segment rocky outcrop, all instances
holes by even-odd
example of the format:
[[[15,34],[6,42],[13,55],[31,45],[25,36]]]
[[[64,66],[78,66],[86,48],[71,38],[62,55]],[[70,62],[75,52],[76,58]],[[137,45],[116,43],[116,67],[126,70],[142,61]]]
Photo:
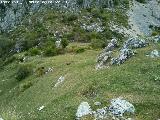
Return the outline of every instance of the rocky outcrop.
[[[1,32],[16,27],[17,24],[21,24],[21,21],[23,17],[27,14],[32,14],[35,12],[43,10],[44,12],[45,8],[50,9],[57,9],[63,11],[68,11],[75,12],[80,10],[80,8],[88,8],[93,6],[100,7],[104,6],[107,7],[111,7],[115,6],[112,4],[114,4],[113,0],[76,0],[66,0],[52,1],[48,1],[48,2],[44,0],[35,1],[29,0],[31,1],[21,0],[12,0],[5,3],[3,2],[5,1],[0,1],[0,30]]]
[[[135,55],[136,51],[132,49],[145,47],[150,44],[149,43],[142,39],[135,37],[137,38],[130,38],[126,41],[124,43],[121,48],[120,47],[119,53],[117,57],[113,57],[113,50],[117,45],[117,40],[113,39],[111,41],[105,49],[100,54],[97,59],[97,62],[96,69],[100,69],[105,67],[109,67],[111,65],[115,64],[119,65],[124,63],[124,62],[130,58]]]
[[[115,98],[117,99],[113,99],[111,100],[111,104],[108,108],[107,106],[102,108],[98,108],[97,110],[93,111],[91,108],[91,107],[88,102],[82,102],[79,106],[77,110],[76,117],[77,120],[82,120],[80,119],[86,116],[89,115],[93,117],[94,117],[95,120],[112,120],[110,119],[117,120],[121,120],[122,117],[124,119],[122,120],[127,120],[124,115],[125,113],[129,113],[134,114],[135,110],[134,106],[129,102],[125,100],[122,98]]]
[[[106,66],[106,65],[110,60],[112,56],[112,50],[117,47],[117,40],[116,39],[112,39],[111,42],[107,45],[108,46],[104,48],[104,49],[100,54],[97,59],[97,63],[99,64],[96,65],[96,69],[100,69]]]

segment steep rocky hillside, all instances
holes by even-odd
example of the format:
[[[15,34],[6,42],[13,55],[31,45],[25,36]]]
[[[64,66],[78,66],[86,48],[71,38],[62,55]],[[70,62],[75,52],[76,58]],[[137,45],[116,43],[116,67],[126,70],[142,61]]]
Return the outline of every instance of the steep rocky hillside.
[[[6,3],[0,0],[0,120],[91,120],[160,120],[160,28],[160,0],[63,0],[49,1],[38,1],[20,0],[7,0]]]

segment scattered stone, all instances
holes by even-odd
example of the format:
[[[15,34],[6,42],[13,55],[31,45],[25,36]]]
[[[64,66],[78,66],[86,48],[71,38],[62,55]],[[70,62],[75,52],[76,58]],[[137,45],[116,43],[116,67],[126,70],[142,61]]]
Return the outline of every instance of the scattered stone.
[[[53,67],[50,68],[50,66],[46,71],[45,73],[48,74],[46,73],[53,72]]]
[[[123,98],[118,98],[116,99],[112,99],[111,102],[111,107],[110,105],[109,109],[112,113],[113,115],[118,116],[124,116],[122,115],[126,112],[133,113],[135,112],[135,109],[133,105],[127,101],[122,99]]]
[[[87,115],[92,114],[92,111],[89,104],[87,103],[89,102],[83,102],[79,105],[76,115],[77,119],[81,118],[82,117]]]
[[[99,106],[101,105],[101,102],[95,102],[94,105]]]
[[[96,112],[93,112],[95,119],[96,120],[102,120],[107,118],[108,116],[107,107],[105,107],[101,109],[97,109]]]
[[[38,108],[39,111],[43,110],[45,106],[40,106],[42,107]]]
[[[65,79],[62,75],[58,80],[54,87],[56,87],[64,81]]]
[[[160,57],[160,51],[156,50],[153,50],[150,54],[149,56],[152,58]]]

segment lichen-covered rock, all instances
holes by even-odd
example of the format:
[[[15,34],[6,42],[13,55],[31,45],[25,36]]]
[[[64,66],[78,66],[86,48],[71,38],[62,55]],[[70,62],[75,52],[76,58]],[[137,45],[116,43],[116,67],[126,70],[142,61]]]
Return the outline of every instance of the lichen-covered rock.
[[[94,112],[93,112],[95,119],[96,120],[102,120],[107,118],[108,116],[108,112],[107,107],[103,107],[105,108],[98,109]]]
[[[153,50],[150,54],[149,56],[152,58],[160,57],[160,51],[156,50]]]
[[[96,69],[100,69],[105,67],[108,61],[111,59],[112,51],[107,51],[109,52],[102,53],[98,56],[97,63],[99,64],[96,65]]]
[[[92,114],[92,111],[89,104],[87,103],[89,102],[82,102],[79,106],[77,110],[76,117],[78,119],[79,119],[84,116],[91,114]]]
[[[133,105],[127,101],[122,99],[123,98],[116,98],[118,99],[113,99],[111,100],[111,104],[109,108],[109,109],[112,113],[113,115],[118,116],[124,116],[122,115],[126,112],[133,113],[135,112],[135,109]]]
[[[135,109],[133,105],[127,101],[121,98],[115,98],[117,99],[113,99],[111,100],[111,104],[108,108],[108,106],[96,109],[97,110],[93,111],[88,103],[89,102],[82,102],[79,106],[77,110],[76,117],[77,120],[80,120],[84,118],[85,117],[90,116],[94,118],[94,120],[122,120],[121,118],[123,118],[123,120],[125,120],[134,120],[130,118],[128,119],[126,117],[125,115],[124,117],[124,113],[128,112],[133,114],[135,111]]]
[[[112,51],[116,46],[117,48],[117,40],[116,39],[112,39],[111,42],[106,46],[108,47],[105,47],[103,51],[102,50],[102,54],[101,52],[97,59],[97,63],[99,64],[96,65],[96,69],[100,69],[106,66],[107,62],[108,63],[112,56]]]
[[[130,48],[139,48],[146,47],[148,44],[146,41],[137,37],[138,38],[130,38],[126,41],[124,43],[121,49]]]
[[[160,35],[159,37],[158,35],[153,38],[154,43],[156,43],[160,42]]]
[[[119,65],[124,63],[125,61],[133,56],[134,56],[135,53],[136,52],[130,49],[126,49],[128,48],[120,50],[120,53],[118,57],[116,58],[112,58],[111,61],[112,66],[114,64],[118,64]]]
[[[107,46],[106,48],[105,46],[104,52],[112,51],[112,50],[118,46],[117,39],[112,39],[111,41]]]

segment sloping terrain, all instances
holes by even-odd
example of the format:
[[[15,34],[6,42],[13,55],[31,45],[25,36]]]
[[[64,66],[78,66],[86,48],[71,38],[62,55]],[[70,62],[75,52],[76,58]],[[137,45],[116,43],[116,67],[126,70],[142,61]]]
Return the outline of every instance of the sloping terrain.
[[[78,106],[82,101],[86,101],[90,102],[92,106],[95,101],[99,101],[102,102],[102,107],[109,104],[109,100],[113,98],[119,97],[123,97],[129,101],[135,106],[136,110],[134,117],[137,120],[149,120],[158,119],[160,115],[160,86],[160,64],[158,58],[151,58],[146,56],[146,54],[155,48],[152,45],[146,48],[142,48],[137,50],[138,54],[133,58],[128,60],[125,64],[118,66],[111,66],[110,68],[97,71],[95,69],[95,60],[99,51],[91,50],[87,50],[83,53],[77,54],[70,53],[53,57],[42,58],[36,57],[29,57],[27,61],[23,63],[17,63],[16,61],[4,67],[4,69],[0,71],[1,76],[0,81],[0,111],[1,115],[4,120],[26,120],[30,119],[39,120],[71,120],[75,119],[75,114]],[[53,71],[39,77],[34,74],[20,82],[15,79],[15,74],[17,70],[17,66],[20,64],[29,64],[33,65],[33,68],[44,67],[46,68],[53,67]],[[60,76],[64,76],[65,80],[60,84],[56,87],[54,87],[57,81]],[[25,88],[24,85],[31,82],[33,84]],[[37,110],[43,106],[45,107],[41,110]],[[156,48],[159,48],[160,48],[159,44]]]
[[[1,11],[0,32],[0,120],[72,120],[76,119],[76,114],[79,104],[83,102],[88,102],[94,110],[108,106],[111,99],[122,97],[134,105],[135,109],[135,114],[124,114],[127,118],[131,116],[131,118],[125,120],[155,120],[160,120],[160,51],[160,27],[159,0],[149,0],[144,3],[140,3],[134,0],[132,1],[125,0],[121,1],[115,0],[68,0],[68,3],[64,0],[48,6],[43,7],[42,4],[30,4],[25,0],[17,0],[25,3],[17,7],[15,4],[4,5],[0,4]],[[103,48],[109,45],[114,57],[118,56],[123,43],[127,40],[137,37],[139,34],[139,38],[146,43],[143,48],[133,49],[134,55],[129,59],[125,56],[121,56],[127,58],[124,64],[118,64],[110,65],[105,68],[96,70],[96,60]],[[81,120],[93,120],[93,118],[86,116]],[[116,47],[111,43],[111,39],[116,41]],[[93,104],[97,101],[101,103],[99,107]],[[112,120],[122,120],[116,117]],[[155,29],[154,34],[151,29]],[[153,36],[147,37],[152,34]],[[149,54],[154,53],[154,55]]]

